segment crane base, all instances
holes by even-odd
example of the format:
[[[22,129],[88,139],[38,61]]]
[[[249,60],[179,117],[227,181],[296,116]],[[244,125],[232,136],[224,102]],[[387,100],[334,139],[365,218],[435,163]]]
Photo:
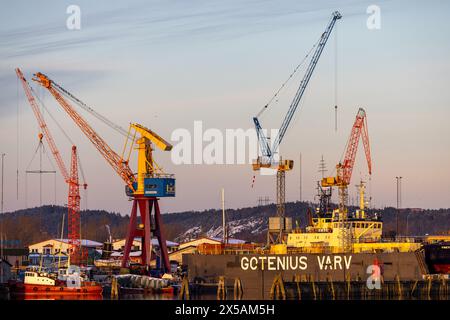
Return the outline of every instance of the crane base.
[[[141,260],[143,265],[150,266],[152,247],[151,243],[152,235],[157,237],[159,245],[162,263],[165,271],[170,271],[170,267],[166,241],[162,231],[162,224],[160,211],[158,201],[159,199],[155,197],[147,197],[140,195],[136,195],[134,198],[127,235],[122,262],[122,267],[128,267],[129,257],[133,241],[137,237],[142,237],[141,250]],[[137,214],[138,208],[140,213],[140,223],[137,225]],[[152,210],[153,212],[153,220],[152,217]]]

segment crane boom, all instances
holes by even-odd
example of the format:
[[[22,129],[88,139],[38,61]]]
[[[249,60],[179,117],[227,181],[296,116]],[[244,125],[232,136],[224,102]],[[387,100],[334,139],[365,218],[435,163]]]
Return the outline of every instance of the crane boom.
[[[165,151],[169,151],[172,149],[172,145],[153,131],[139,124],[135,123],[129,125],[142,135],[142,137],[146,137],[148,139],[161,149],[161,150]]]
[[[332,15],[331,19],[320,39],[316,49],[304,76],[285,116],[279,131],[275,139],[271,148],[269,146],[268,140],[263,132],[257,115],[253,119],[259,140],[263,158],[262,162],[269,165],[272,163],[274,155],[277,152],[278,148],[282,141],[300,102],[323,50],[336,21],[342,17],[338,11],[334,11]]]
[[[73,262],[79,263],[83,253],[82,251],[80,239],[80,185],[78,175],[78,158],[75,144],[72,147],[72,152],[70,168],[70,174],[61,157],[61,155],[49,130],[42,114],[32,93],[32,89],[19,68],[16,68],[16,74],[21,81],[25,92],[31,107],[34,113],[45,138],[49,146],[60,171],[69,187],[68,198],[68,233],[69,243],[71,247],[71,251],[70,255]],[[88,184],[84,184],[84,188],[86,188]]]
[[[344,184],[350,184],[351,178],[356,157],[357,150],[360,136],[361,136],[363,142],[368,169],[370,175],[372,171],[372,164],[371,160],[369,140],[367,126],[367,120],[365,110],[361,108],[359,108],[350,136],[344,160],[342,164],[342,180]]]
[[[50,148],[61,174],[67,183],[70,181],[69,173],[63,161],[60,153],[52,136],[42,115],[35,99],[31,91],[29,84],[20,69],[16,68],[15,70],[18,78],[21,80],[24,90],[30,105],[35,115],[39,125],[46,140]]]
[[[80,193],[79,191],[80,187],[78,175],[78,170],[77,151],[76,146],[72,146],[71,162],[70,173],[69,194],[68,199],[68,230],[69,244],[72,246],[73,250],[70,258],[75,260],[75,263],[79,263],[81,258],[83,254],[81,245],[80,228]]]
[[[57,87],[58,91],[74,101],[81,107],[85,110],[87,111],[98,119],[103,122],[116,131],[121,134],[125,137],[127,137],[127,132],[125,129],[118,125],[114,123],[110,120],[90,107],[82,101],[69,92],[61,86],[52,80],[52,85],[56,87]]]
[[[61,94],[59,88],[53,85],[53,81],[43,74],[39,72],[34,75],[33,80],[37,82],[49,91],[61,106],[72,119],[91,142],[97,149],[114,170],[131,189],[134,190],[133,184],[136,180],[132,171],[128,165],[128,163],[121,158],[96,132],[88,123],[70,104]]]
[[[366,113],[363,108],[359,108],[351,132],[346,148],[344,160],[336,166],[337,172],[336,177],[327,177],[323,178],[321,183],[323,187],[340,186],[346,186],[350,184],[352,173],[354,167],[360,136],[363,142],[368,168],[369,175],[372,173],[372,164],[369,140]]]

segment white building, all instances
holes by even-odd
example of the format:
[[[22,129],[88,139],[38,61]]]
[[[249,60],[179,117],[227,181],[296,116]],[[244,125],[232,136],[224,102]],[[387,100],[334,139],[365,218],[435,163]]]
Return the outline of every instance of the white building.
[[[113,247],[113,251],[123,251],[125,246],[126,239],[119,239],[121,240],[117,240],[113,241],[112,245]],[[179,245],[178,243],[166,240],[166,245],[169,253],[170,252],[177,250]],[[141,251],[141,247],[142,247],[140,238],[135,238],[132,246],[131,251]],[[158,247],[159,247],[158,239],[154,238],[151,243],[153,248]]]
[[[55,255],[60,253],[67,254],[69,250],[70,246],[68,239],[52,239],[44,241],[38,243],[32,244],[28,247],[30,254],[51,255]],[[90,240],[82,239],[81,242],[81,246],[88,249],[101,249],[103,245],[102,243]]]

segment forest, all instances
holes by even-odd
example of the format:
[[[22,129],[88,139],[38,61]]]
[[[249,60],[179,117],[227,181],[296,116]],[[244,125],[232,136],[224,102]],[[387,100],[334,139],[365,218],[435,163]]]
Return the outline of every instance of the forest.
[[[8,242],[20,247],[48,239],[61,237],[61,226],[64,220],[63,238],[67,238],[67,207],[46,205],[41,207],[30,208],[7,213],[0,216],[0,222]],[[450,230],[450,209],[402,209],[398,211],[394,208],[388,207],[383,209],[369,210],[368,215],[376,213],[381,216],[384,222],[384,235],[388,237],[395,236],[397,228],[397,213],[399,235],[418,236],[429,234],[447,234]],[[217,235],[217,231],[221,232],[222,218],[222,211],[218,209],[211,209],[202,211],[191,211],[162,214],[166,239],[181,242],[193,237]],[[249,241],[260,242],[265,242],[268,218],[275,215],[276,208],[274,204],[260,206],[226,210],[226,218],[230,228],[229,236]],[[101,242],[106,241],[109,237],[106,225],[109,225],[113,239],[125,238],[128,226],[129,216],[124,216],[117,212],[109,212],[102,210],[85,210],[80,213],[81,217],[81,238]],[[293,225],[302,228],[307,225],[308,217],[308,210],[314,213],[314,204],[307,202],[288,202],[286,206],[286,216],[293,218]],[[197,230],[193,233],[189,233],[189,230]],[[350,208],[351,212],[356,208]]]

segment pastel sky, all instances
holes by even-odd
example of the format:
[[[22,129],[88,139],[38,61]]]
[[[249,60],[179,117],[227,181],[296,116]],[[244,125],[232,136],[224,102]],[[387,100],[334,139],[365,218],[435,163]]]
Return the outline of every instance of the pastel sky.
[[[204,129],[253,128],[252,118],[269,99],[319,38],[335,9],[344,15],[332,34],[309,84],[303,100],[281,147],[283,158],[296,160],[294,170],[286,175],[287,201],[299,200],[299,154],[302,153],[302,199],[314,201],[319,161],[323,154],[330,175],[342,155],[358,108],[363,106],[367,113],[373,163],[373,172],[369,185],[374,207],[396,206],[395,176],[403,176],[402,207],[450,208],[450,133],[449,118],[450,49],[448,16],[450,5],[448,1],[395,1],[333,0],[233,1],[196,0],[132,1],[17,1],[3,5],[0,14],[0,152],[5,152],[5,211],[39,205],[38,176],[24,174],[37,145],[38,125],[13,70],[19,66],[29,80],[37,70],[45,73],[96,110],[125,128],[131,122],[141,123],[168,139],[176,128],[193,129],[194,120],[202,120]],[[173,165],[169,154],[156,151],[155,156],[164,169],[177,176],[177,197],[161,201],[163,213],[220,207],[220,188],[225,187],[227,207],[235,208],[255,205],[260,195],[275,199],[275,178],[258,176],[253,189],[251,184],[253,173],[249,165]],[[89,188],[87,196],[83,193],[82,207],[128,213],[131,205],[124,193],[123,183],[53,100],[47,92],[34,86],[46,106],[77,145]],[[279,126],[302,76],[304,67],[260,120],[264,127],[275,128]],[[95,128],[114,149],[120,152],[125,139],[99,121],[83,113]],[[46,119],[65,160],[69,163],[71,145],[48,115]],[[350,192],[353,197],[360,178],[367,180],[367,168],[360,144]],[[81,8],[81,30],[68,30],[66,8],[73,3]],[[381,10],[381,30],[369,30],[366,25],[368,5],[377,4]],[[47,175],[44,179],[43,203],[55,203],[54,177]],[[56,204],[66,204],[67,189],[60,174],[56,178]],[[338,131],[334,129],[335,63],[337,53],[337,73]],[[19,167],[19,197],[16,193],[17,163]],[[52,168],[49,160],[44,160],[44,169]],[[36,158],[29,168],[38,168]]]

